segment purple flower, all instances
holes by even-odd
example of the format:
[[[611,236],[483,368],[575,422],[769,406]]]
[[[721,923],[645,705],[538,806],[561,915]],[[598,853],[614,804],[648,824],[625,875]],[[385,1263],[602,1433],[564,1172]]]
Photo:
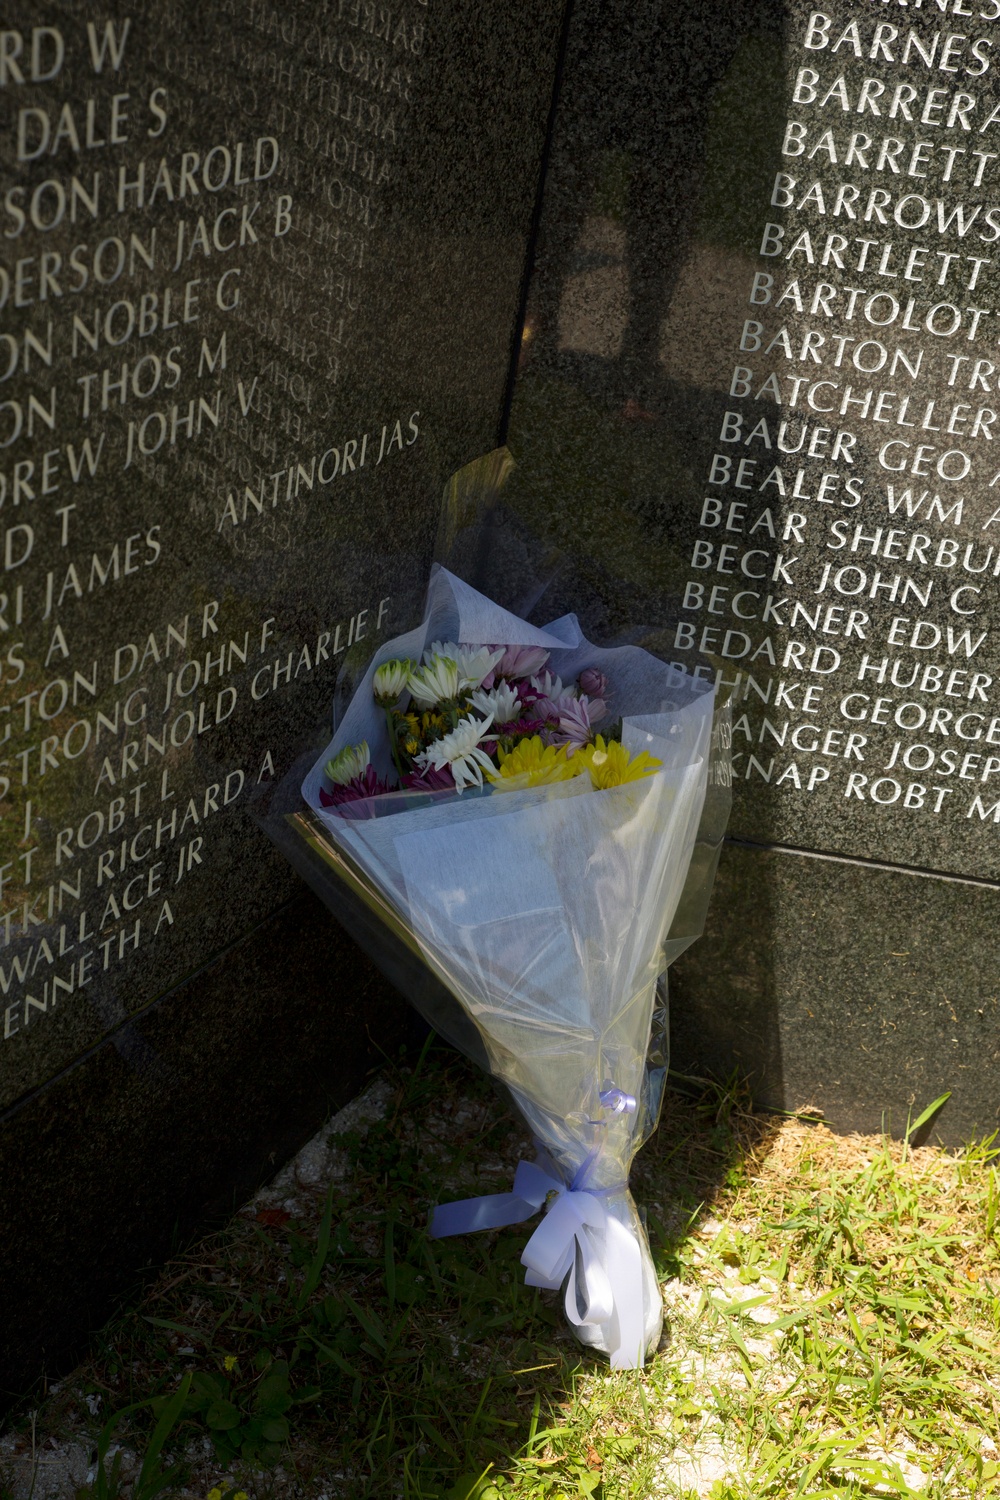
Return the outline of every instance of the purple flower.
[[[507,735],[528,736],[541,733],[545,727],[545,721],[539,718],[523,717],[514,723],[504,726],[504,731]]]
[[[610,684],[608,678],[596,668],[587,668],[580,673],[578,679],[581,692],[591,698],[600,699],[606,698]]]
[[[444,766],[439,769],[429,767],[420,772],[412,772],[403,777],[403,786],[410,790],[426,792],[431,792],[441,790],[455,790],[455,781],[450,766]]]
[[[526,679],[539,672],[548,660],[550,652],[537,646],[525,646],[511,645],[506,647],[504,654],[494,670],[496,678],[519,679]],[[491,646],[491,651],[499,648]]]
[[[522,712],[537,716],[544,721],[548,716],[552,706],[544,694],[527,681],[521,681],[514,686],[522,707]]]
[[[362,809],[352,805],[395,790],[389,783],[379,780],[373,767],[369,765],[362,774],[345,784],[335,784],[332,793],[328,793],[321,787],[319,794],[321,805],[328,808],[335,808],[344,816],[354,817],[365,815]]]

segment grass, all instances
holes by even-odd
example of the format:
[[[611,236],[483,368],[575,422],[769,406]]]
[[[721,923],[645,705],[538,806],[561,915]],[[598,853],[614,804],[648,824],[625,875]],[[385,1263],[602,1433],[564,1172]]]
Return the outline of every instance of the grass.
[[[795,1496],[974,1496],[1000,1493],[997,1344],[1000,1331],[995,1148],[986,1142],[955,1156],[881,1139],[835,1138],[821,1128],[790,1122],[775,1137],[766,1156],[693,1236],[668,1302],[683,1361],[674,1370],[675,1402],[689,1403],[693,1433],[685,1451],[723,1457],[717,1500]]]
[[[71,1440],[102,1453],[85,1496],[227,1495],[426,1500],[647,1500],[805,1500],[924,1496],[926,1500],[999,1494],[1000,1187],[992,1142],[952,1154],[880,1138],[834,1137],[823,1125],[752,1114],[737,1086],[670,1095],[661,1131],[637,1162],[634,1180],[665,1286],[668,1331],[660,1353],[642,1374],[613,1375],[566,1335],[555,1298],[525,1289],[519,1259],[523,1230],[431,1243],[423,1233],[429,1206],[443,1198],[506,1188],[527,1139],[487,1083],[451,1051],[437,1047],[383,1083],[384,1117],[337,1137],[331,1161],[340,1179],[286,1185],[166,1267],[139,1304],[101,1332],[86,1363],[21,1421],[3,1451]]]

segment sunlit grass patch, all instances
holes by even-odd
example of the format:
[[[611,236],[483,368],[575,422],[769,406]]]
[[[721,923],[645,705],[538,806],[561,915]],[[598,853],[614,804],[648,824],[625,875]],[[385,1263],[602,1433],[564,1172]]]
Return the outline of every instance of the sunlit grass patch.
[[[976,1496],[1000,1492],[1000,1390],[996,1148],[990,1140],[953,1155],[879,1138],[835,1137],[822,1126],[789,1121],[746,1159],[744,1183],[720,1193],[710,1213],[685,1240],[667,1294],[673,1350],[649,1374],[642,1411],[660,1386],[663,1449],[648,1471],[651,1494],[712,1496],[716,1500],[809,1496]]]

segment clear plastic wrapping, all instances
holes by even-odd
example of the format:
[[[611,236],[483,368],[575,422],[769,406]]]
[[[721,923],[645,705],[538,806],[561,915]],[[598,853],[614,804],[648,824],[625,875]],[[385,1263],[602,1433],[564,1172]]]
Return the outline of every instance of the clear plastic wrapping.
[[[431,1232],[442,1235],[518,1222],[546,1210],[523,1255],[529,1284],[564,1288],[566,1314],[579,1340],[605,1352],[616,1367],[638,1366],[659,1337],[663,1310],[646,1237],[628,1187],[630,1162],[657,1122],[666,1064],[666,966],[701,930],[728,809],[727,711],[716,709],[713,687],[632,644],[601,649],[585,640],[574,614],[538,627],[499,606],[446,569],[434,568],[421,625],[379,648],[352,694],[331,741],[309,770],[300,790],[309,810],[291,811],[289,786],[279,789],[264,825],[324,901],[433,1025],[504,1084],[536,1137],[538,1161],[520,1167],[512,1192],[439,1208]],[[550,652],[548,668],[567,683],[593,667],[612,683],[611,717],[621,719],[621,742],[630,753],[647,752],[662,764],[651,776],[598,790],[586,776],[516,791],[395,791],[330,809],[324,768],[344,747],[366,740],[376,776],[389,777],[394,769],[386,719],[372,696],[375,670],[390,659],[419,660],[435,640],[541,647]]]

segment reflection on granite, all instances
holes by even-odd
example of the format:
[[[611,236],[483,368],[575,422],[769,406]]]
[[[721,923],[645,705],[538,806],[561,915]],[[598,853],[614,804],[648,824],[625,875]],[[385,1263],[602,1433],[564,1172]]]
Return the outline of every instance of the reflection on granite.
[[[856,95],[862,77],[909,80],[914,69],[856,50],[847,27],[853,17],[869,38],[878,19],[853,6],[831,25],[840,47],[806,49],[811,0],[738,0],[707,15],[699,0],[641,1],[625,17],[599,0],[578,0],[570,34],[508,441],[519,462],[509,503],[585,582],[581,612],[593,638],[653,638],[689,670],[709,670],[733,696],[735,779],[731,831],[707,936],[680,961],[672,981],[675,1063],[684,1070],[750,1070],[763,1100],[789,1108],[815,1101],[843,1128],[878,1129],[885,1108],[899,1130],[908,1111],[953,1088],[939,1127],[949,1141],[997,1125],[996,888],[1000,875],[1000,705],[995,647],[1000,603],[986,549],[997,504],[989,453],[969,486],[892,475],[877,462],[880,443],[903,432],[860,417],[865,389],[911,389],[896,343],[912,364],[921,346],[926,397],[996,406],[995,396],[952,390],[945,339],[848,323],[844,295],[831,313],[813,300],[817,287],[869,286],[853,269],[865,242],[900,239],[897,223],[835,217],[833,185],[860,175],[820,147],[797,161],[782,151],[789,118],[839,138],[849,116],[791,100],[801,66],[847,78]],[[897,558],[913,532],[972,544],[985,578],[902,564]],[[848,417],[790,404],[795,377],[856,381]],[[829,198],[824,213],[774,203],[775,173],[821,183]],[[832,353],[842,336],[849,352],[864,338],[886,340],[886,374],[869,373]],[[793,257],[761,254],[766,222],[793,238],[808,227],[814,238]],[[890,18],[931,45],[941,7],[912,7]],[[828,233],[859,236],[844,269],[826,253]],[[857,435],[852,463],[831,460],[835,425]],[[998,307],[1000,277],[983,261],[980,307]],[[934,231],[934,255],[988,254]],[[852,865],[765,851],[773,845],[850,857]],[[957,582],[987,587],[956,602],[978,612],[962,618],[948,602]],[[980,107],[994,107],[998,73],[992,66],[978,84]],[[952,196],[981,203],[969,166]],[[868,262],[870,292],[904,284],[877,276],[882,260]],[[957,352],[993,358],[994,332]],[[773,369],[781,399],[754,398]],[[833,585],[832,572],[855,563],[865,571]],[[974,877],[970,882],[920,878],[916,870]],[[571,608],[557,581],[545,600]],[[909,143],[923,128],[896,118]],[[874,870],[864,860],[900,865],[898,874]],[[943,513],[964,492],[964,515]]]
[[[360,1087],[367,1073],[419,1032],[421,1023],[311,896],[301,894],[217,961],[174,990],[0,1119],[0,1238],[10,1254],[4,1255],[4,1313],[0,1329],[0,1399],[23,1391],[44,1370],[54,1374],[108,1314],[115,1298],[196,1228],[230,1213]]]
[[[1000,1127],[1000,1094],[995,1086],[1000,1059],[1000,981],[993,957],[1000,916],[1000,891],[995,887],[728,843],[724,850],[705,935],[671,968],[671,1065],[682,1073],[749,1074],[758,1103],[787,1111],[817,1107],[838,1131],[878,1132],[886,1124],[896,1135],[932,1101],[950,1090],[953,1097],[934,1120],[933,1135],[954,1146]]]
[[[818,282],[828,300],[851,276],[810,248],[790,263],[760,254],[765,221],[803,228],[770,202],[776,170],[808,172],[782,154],[782,141],[798,67],[820,56],[802,47],[812,6],[791,0],[735,4],[710,32],[694,0],[664,10],[644,5],[623,27],[598,0],[583,0],[575,11],[529,300],[527,336],[512,414],[510,443],[522,465],[516,489],[524,513],[583,562],[610,618],[673,630],[673,657],[693,671],[700,650],[734,696],[736,771],[732,832],[743,837],[987,878],[1000,878],[1000,718],[992,701],[1000,674],[991,664],[1000,604],[978,576],[946,561],[938,567],[905,564],[911,533],[923,535],[924,554],[971,544],[971,567],[992,569],[993,466],[961,486],[891,474],[875,459],[882,442],[903,430],[861,419],[865,387],[894,386],[906,375],[894,339],[910,363],[922,358],[927,398],[956,400],[956,373],[942,339],[891,332],[884,376],[815,353],[845,335],[848,351],[861,341],[878,363],[880,328],[849,326],[813,298]],[[776,359],[784,377],[855,382],[848,416],[824,418],[802,401],[751,399]],[[835,427],[853,432],[850,462],[831,457]],[[820,151],[807,170],[829,184],[839,175]],[[850,77],[871,68],[843,43]],[[767,360],[754,342],[764,328],[779,350]],[[968,396],[957,423],[960,434],[978,399]],[[987,266],[983,306],[999,291]],[[935,27],[926,14],[908,18],[919,32]],[[735,369],[760,371],[752,390]],[[955,584],[972,585],[951,604]],[[993,98],[993,72],[981,85]]]

